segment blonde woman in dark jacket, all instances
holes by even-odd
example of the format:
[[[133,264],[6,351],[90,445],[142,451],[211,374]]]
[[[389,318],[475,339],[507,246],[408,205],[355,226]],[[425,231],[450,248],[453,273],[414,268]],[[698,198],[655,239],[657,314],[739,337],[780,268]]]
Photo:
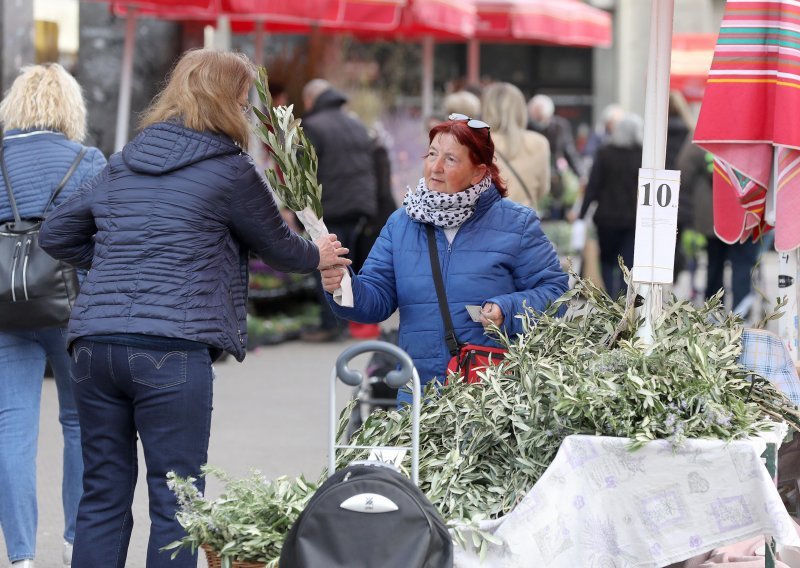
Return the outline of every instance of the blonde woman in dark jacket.
[[[62,503],[64,512],[63,559],[65,565],[69,564],[75,531],[75,521],[81,493],[82,466],[78,417],[71,386],[68,354],[65,347],[66,329],[61,326],[44,329],[19,329],[0,332],[0,521],[9,558],[15,568],[32,568],[35,556],[37,525],[36,456],[42,386],[46,362],[53,371],[59,401],[59,418],[64,440],[62,483]],[[55,201],[56,205],[62,203],[83,183],[92,179],[106,164],[105,158],[97,148],[86,147],[81,143],[86,133],[86,110],[80,87],[76,80],[57,63],[23,68],[0,104],[0,118],[3,124],[2,153],[8,175],[7,181],[0,173],[0,222],[14,219],[6,184],[10,184],[21,218],[42,217],[51,195],[82,151],[87,151]]]
[[[175,518],[177,500],[165,483],[168,471],[197,478],[200,491],[204,490],[199,467],[207,461],[212,405],[212,361],[225,350],[242,361],[246,345],[247,260],[250,249],[280,271],[309,272],[319,267],[350,264],[339,256],[347,252],[332,235],[311,243],[291,232],[284,222],[269,189],[244,150],[249,133],[248,96],[256,70],[243,54],[195,49],[184,54],[172,72],[169,82],[145,113],[140,134],[110,159],[108,167],[47,219],[41,237],[42,246],[54,256],[89,271],[72,314],[67,338],[73,357],[72,371],[83,438],[84,494],[79,507],[73,564],[82,567],[124,567],[131,533],[131,506],[137,475],[137,435],[141,440],[146,461],[151,525],[146,567],[196,567],[196,556],[183,552],[173,560],[159,549],[185,534]]]

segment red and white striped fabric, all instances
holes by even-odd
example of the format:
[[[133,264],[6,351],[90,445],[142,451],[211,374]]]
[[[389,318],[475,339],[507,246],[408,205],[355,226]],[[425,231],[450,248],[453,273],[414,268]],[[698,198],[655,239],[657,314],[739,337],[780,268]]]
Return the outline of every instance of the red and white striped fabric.
[[[770,228],[764,219],[763,199],[771,182],[776,193],[776,248],[782,252],[800,247],[800,223],[792,222],[800,213],[800,121],[800,0],[768,0],[762,1],[728,0],[718,39],[694,138],[695,142],[715,155],[718,161],[715,167],[714,189],[715,203],[715,228],[719,238],[730,243],[757,237]],[[773,176],[773,164],[778,165]]]

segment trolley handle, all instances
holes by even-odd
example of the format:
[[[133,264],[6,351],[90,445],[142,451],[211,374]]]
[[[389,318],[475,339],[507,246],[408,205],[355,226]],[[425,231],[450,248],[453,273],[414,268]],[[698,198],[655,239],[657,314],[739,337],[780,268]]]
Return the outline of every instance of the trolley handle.
[[[383,341],[373,340],[360,343],[347,348],[339,355],[336,361],[336,372],[338,377],[349,386],[359,386],[364,379],[362,371],[351,369],[346,365],[355,357],[366,352],[383,352],[396,358],[400,364],[400,368],[390,371],[383,380],[392,388],[399,388],[411,381],[413,376],[413,363],[408,354],[396,345]]]

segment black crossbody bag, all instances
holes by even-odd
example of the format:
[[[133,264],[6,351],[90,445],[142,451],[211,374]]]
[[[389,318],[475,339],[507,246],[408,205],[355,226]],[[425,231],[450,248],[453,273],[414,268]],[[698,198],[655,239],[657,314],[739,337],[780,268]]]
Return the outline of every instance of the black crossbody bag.
[[[439,307],[445,330],[445,341],[451,357],[447,367],[448,374],[455,373],[460,373],[468,383],[480,382],[479,372],[485,371],[488,366],[495,365],[506,356],[507,350],[497,347],[493,347],[475,344],[461,344],[457,339],[447,301],[435,238],[435,231],[432,225],[426,224],[427,237],[430,261]]]

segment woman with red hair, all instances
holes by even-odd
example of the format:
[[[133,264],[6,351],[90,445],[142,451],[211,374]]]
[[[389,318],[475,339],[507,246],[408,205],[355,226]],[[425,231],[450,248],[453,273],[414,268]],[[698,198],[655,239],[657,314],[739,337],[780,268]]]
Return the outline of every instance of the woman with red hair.
[[[447,344],[429,257],[428,233],[434,237],[450,314],[458,342],[497,346],[496,340],[483,332],[491,322],[511,336],[522,332],[522,321],[514,316],[529,308],[540,313],[567,290],[568,277],[562,269],[553,246],[541,230],[539,218],[533,210],[505,198],[506,187],[498,172],[489,124],[464,115],[452,114],[448,120],[433,127],[429,134],[429,148],[423,159],[423,176],[415,189],[409,189],[402,206],[388,220],[359,273],[353,276],[354,308],[344,308],[329,300],[338,317],[364,323],[381,322],[400,309],[399,344],[412,358],[423,382],[446,379],[447,364],[451,357]],[[339,286],[343,272],[337,267],[322,269],[323,285],[329,294]],[[482,306],[479,322],[473,321],[465,305]],[[401,390],[398,397],[401,402],[409,400],[409,393]]]

